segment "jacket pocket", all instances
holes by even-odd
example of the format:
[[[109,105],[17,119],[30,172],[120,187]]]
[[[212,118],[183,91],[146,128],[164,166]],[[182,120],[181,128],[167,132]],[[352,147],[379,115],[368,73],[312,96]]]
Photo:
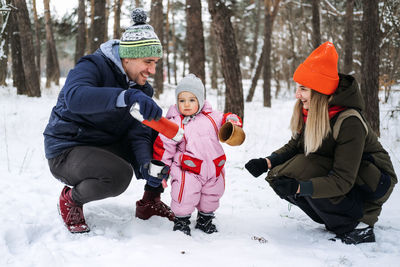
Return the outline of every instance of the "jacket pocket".
[[[379,199],[385,195],[388,191],[391,186],[391,177],[385,173],[383,172],[382,171],[381,176],[377,188],[373,195],[370,197],[373,199]]]
[[[195,158],[185,154],[183,154],[182,157],[181,162],[182,170],[187,171],[189,171],[196,174],[200,174],[202,162],[203,162],[202,160]]]
[[[81,128],[77,125],[74,122],[62,119],[56,118],[46,127],[50,127],[52,128],[48,131],[50,136],[51,135],[60,138],[60,137],[64,139],[70,140],[74,140],[81,132]]]
[[[380,170],[372,163],[368,161],[363,160],[360,165],[359,171],[357,177],[356,183],[361,190],[362,194],[365,199],[372,200],[378,199],[386,194],[391,185],[391,180],[390,176]]]
[[[216,177],[218,177],[220,175],[223,168],[225,164],[226,160],[226,158],[225,154],[213,160],[216,170]]]

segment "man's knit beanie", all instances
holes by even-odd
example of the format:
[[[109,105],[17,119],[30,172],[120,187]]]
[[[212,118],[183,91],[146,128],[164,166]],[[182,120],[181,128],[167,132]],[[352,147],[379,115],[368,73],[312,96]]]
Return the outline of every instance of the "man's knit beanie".
[[[295,72],[293,76],[293,80],[298,83],[321,93],[326,95],[330,95],[334,93],[338,87],[339,79],[337,66],[338,62],[338,55],[333,44],[330,42],[325,42],[313,51],[303,63],[299,65]]]
[[[123,34],[120,40],[119,50],[119,54],[120,58],[137,58],[156,57],[161,58],[163,54],[162,47],[159,39],[154,31],[153,27],[146,23],[147,16],[144,10],[140,8],[137,8],[132,11],[131,16],[134,24],[127,28]]]
[[[200,78],[196,77],[194,74],[188,74],[179,82],[176,88],[175,92],[177,103],[178,101],[178,95],[182,92],[186,91],[191,93],[195,95],[199,103],[199,109],[196,114],[198,114],[202,110],[204,103],[205,93],[205,88]]]

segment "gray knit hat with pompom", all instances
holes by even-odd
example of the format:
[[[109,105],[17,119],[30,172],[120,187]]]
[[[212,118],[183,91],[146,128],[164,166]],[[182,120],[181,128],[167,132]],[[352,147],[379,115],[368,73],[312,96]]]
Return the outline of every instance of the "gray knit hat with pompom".
[[[161,43],[152,26],[146,23],[147,18],[146,14],[144,10],[140,8],[137,8],[132,11],[131,16],[134,24],[127,28],[125,32],[124,32],[120,41],[119,50],[119,54],[120,58],[136,58],[157,57],[161,58],[163,54]]]

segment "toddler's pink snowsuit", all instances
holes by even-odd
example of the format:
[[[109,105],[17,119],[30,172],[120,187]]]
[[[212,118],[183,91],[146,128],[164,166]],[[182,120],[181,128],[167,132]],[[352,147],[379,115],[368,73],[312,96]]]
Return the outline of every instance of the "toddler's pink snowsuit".
[[[218,132],[222,124],[224,114],[217,111],[213,111],[211,105],[205,100],[202,111],[194,117],[185,125],[182,123],[183,117],[178,111],[176,105],[171,106],[166,116],[170,120],[174,122],[184,129],[184,138],[179,142],[172,141],[160,133],[154,144],[154,149],[153,158],[161,160],[172,168],[170,170],[171,180],[171,193],[172,199],[171,208],[176,216],[186,216],[191,214],[195,208],[204,213],[210,213],[215,211],[219,206],[219,200],[223,195],[225,188],[224,166],[226,159],[224,151],[218,139]]]

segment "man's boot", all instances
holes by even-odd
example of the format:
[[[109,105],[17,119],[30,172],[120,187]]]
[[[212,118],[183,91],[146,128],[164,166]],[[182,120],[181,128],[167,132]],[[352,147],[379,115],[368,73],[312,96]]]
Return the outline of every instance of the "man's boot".
[[[174,221],[175,216],[168,205],[167,205],[160,200],[160,192],[156,192],[150,191],[145,190],[144,194],[142,199],[136,202],[136,217],[145,220],[149,219],[150,217],[154,215],[168,218],[170,221]]]
[[[82,205],[75,203],[72,199],[71,195],[72,189],[66,186],[62,190],[59,200],[59,204],[58,206],[60,214],[68,230],[72,233],[80,233],[89,232],[90,230],[84,219],[83,209]]]
[[[199,211],[198,214],[196,223],[195,228],[198,229],[199,229],[208,234],[210,234],[218,231],[216,227],[212,222],[212,219],[215,218],[214,214],[212,213],[203,213]]]
[[[189,216],[181,217],[175,217],[173,231],[181,231],[185,234],[190,236],[191,235],[191,231],[189,226],[190,224],[190,214]]]

